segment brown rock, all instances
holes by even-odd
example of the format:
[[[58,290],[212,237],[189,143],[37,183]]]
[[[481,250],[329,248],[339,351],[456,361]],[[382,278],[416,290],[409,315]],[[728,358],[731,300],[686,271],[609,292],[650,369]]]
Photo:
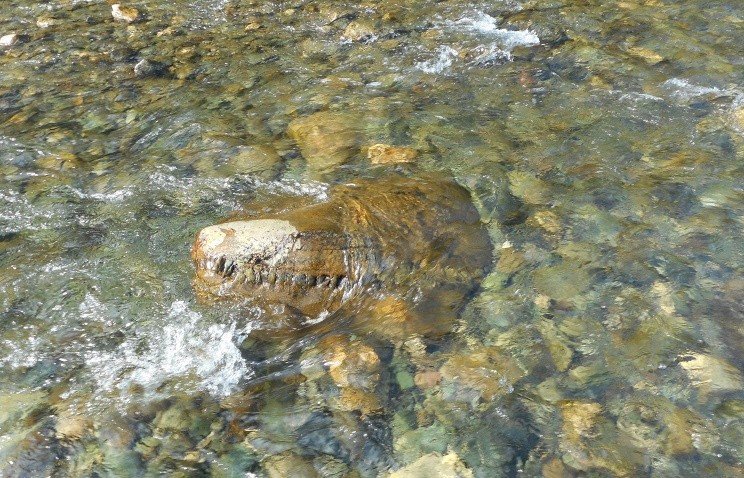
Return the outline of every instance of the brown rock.
[[[524,377],[525,373],[512,358],[504,353],[497,347],[480,347],[474,350],[466,350],[459,354],[453,356],[441,367],[440,371],[443,379],[480,392],[481,398],[486,401],[490,401],[497,397],[508,393],[514,382]]]
[[[338,113],[330,111],[324,111],[293,120],[288,126],[287,133],[298,145],[303,156],[307,162],[310,170],[317,172],[326,172],[349,161],[358,151],[360,135],[355,128],[356,120],[348,114]]]
[[[236,220],[204,228],[197,236],[192,250],[197,276],[195,284],[201,297],[208,300],[231,296],[255,301],[256,306],[280,308],[299,317],[316,319],[338,310],[349,301],[354,300],[352,320],[360,333],[368,332],[404,340],[415,334],[439,335],[450,330],[469,293],[483,277],[491,261],[490,241],[467,192],[454,182],[431,176],[414,180],[394,175],[378,179],[360,179],[351,184],[333,186],[325,201],[307,204],[313,199],[307,198],[303,207],[291,208],[298,198],[286,202],[272,198],[272,203],[255,205],[263,213],[248,220]],[[272,330],[282,324],[278,314],[272,313]],[[421,284],[432,284],[431,289],[421,288]]]
[[[413,161],[418,156],[418,152],[412,148],[399,146],[395,146],[383,144],[376,144],[369,147],[367,152],[367,156],[373,164],[383,164],[409,162]]]
[[[345,411],[358,411],[365,415],[369,415],[378,412],[383,408],[378,398],[374,393],[355,388],[347,387],[341,389],[337,404],[339,409]]]
[[[362,389],[373,389],[379,380],[380,360],[374,349],[358,341],[350,341],[337,337],[332,339],[332,341],[325,355],[329,372],[335,383],[340,387],[352,387]]]
[[[422,371],[415,374],[414,378],[414,382],[416,386],[423,390],[426,390],[434,387],[439,384],[442,378],[442,374],[438,371],[430,370],[432,371]]]

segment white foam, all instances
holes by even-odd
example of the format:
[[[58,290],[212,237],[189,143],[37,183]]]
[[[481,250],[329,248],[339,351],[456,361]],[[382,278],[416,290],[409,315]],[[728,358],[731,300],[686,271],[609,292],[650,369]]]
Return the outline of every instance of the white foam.
[[[79,189],[71,186],[67,188],[72,191],[79,199],[92,199],[109,203],[120,203],[135,195],[134,187],[127,187],[108,193],[88,193],[84,192]]]
[[[476,11],[472,17],[464,17],[454,22],[453,25],[474,33],[482,34],[491,36],[498,40],[500,49],[508,52],[519,46],[534,46],[539,44],[540,40],[537,34],[528,29],[524,30],[511,30],[503,29],[498,27],[497,20],[484,12]]]
[[[301,182],[291,179],[282,179],[280,180],[263,183],[257,182],[257,184],[260,184],[271,192],[275,192],[281,194],[290,194],[300,196],[304,196],[313,197],[318,200],[328,200],[328,185],[321,182],[309,180]]]
[[[427,73],[438,74],[443,72],[450,67],[459,53],[451,47],[446,45],[442,45],[437,50],[437,56],[433,59],[426,61],[416,63],[416,68],[417,68]]]
[[[676,78],[665,81],[661,86],[672,90],[672,96],[684,99],[690,99],[701,96],[708,95],[725,95],[727,92],[718,88],[695,85],[684,79]]]
[[[36,335],[31,335],[25,341],[7,340],[2,341],[3,351],[3,356],[0,362],[5,366],[11,368],[32,367],[42,359],[42,355],[41,350],[44,344],[40,338]]]
[[[610,93],[618,93],[621,95],[619,99],[622,101],[627,101],[640,102],[645,101],[660,102],[665,101],[660,97],[645,93],[635,92],[631,92],[625,93],[614,90]]]
[[[497,20],[484,12],[476,11],[473,15],[464,17],[452,23],[465,29],[480,33],[490,33],[495,32],[498,28],[496,21]]]
[[[157,171],[149,176],[149,188],[154,189],[160,189],[174,192],[188,204],[195,203],[201,200],[228,196],[235,180],[238,179],[253,187],[274,194],[287,194],[312,197],[322,201],[327,199],[328,185],[324,183],[315,181],[299,181],[291,179],[267,180],[250,174],[219,178],[199,177],[179,178],[166,171]],[[238,201],[233,203],[233,209],[239,209],[242,203]]]
[[[461,45],[466,51],[473,52],[481,51],[475,59],[474,63],[480,64],[496,62],[501,63],[512,60],[511,51],[520,46],[532,46],[539,45],[540,40],[537,34],[529,29],[521,30],[509,30],[499,27],[496,19],[481,11],[475,11],[471,15],[465,16],[455,21],[446,21],[440,24],[440,28],[451,35],[465,33],[467,37],[464,41],[465,45]],[[438,47],[434,58],[427,61],[416,63],[417,68],[427,73],[438,74],[446,72],[454,63],[459,54],[458,50],[452,45],[445,44]]]
[[[215,324],[207,326],[199,313],[191,310],[185,301],[175,301],[162,319],[156,322],[165,324],[130,336],[113,351],[92,351],[86,354],[86,363],[99,386],[106,391],[118,390],[124,392],[132,385],[139,385],[151,394],[164,384],[176,378],[182,384],[180,388],[189,388],[186,384],[191,383],[193,387],[222,397],[235,390],[241,380],[250,377],[253,373],[246,365],[235,342],[249,331],[237,331],[235,322],[222,325]]]
[[[308,319],[305,321],[305,325],[314,325],[322,322],[331,315],[329,311],[324,309],[324,310],[319,313],[317,317],[312,319]]]
[[[66,226],[65,210],[61,204],[36,204],[22,193],[18,191],[8,189],[0,192],[0,233],[27,231],[36,231]]]

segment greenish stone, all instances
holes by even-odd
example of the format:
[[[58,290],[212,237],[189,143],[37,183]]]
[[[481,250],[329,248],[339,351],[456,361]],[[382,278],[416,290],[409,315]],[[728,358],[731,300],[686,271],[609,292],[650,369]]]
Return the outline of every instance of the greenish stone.
[[[572,299],[586,291],[591,285],[591,275],[582,264],[577,262],[564,260],[557,265],[545,267],[538,269],[534,272],[534,280],[536,289],[549,297],[561,300]]]
[[[452,442],[452,438],[446,428],[440,422],[436,422],[428,427],[420,427],[406,432],[396,439],[394,446],[397,455],[403,463],[407,463],[413,461],[418,457],[431,452],[444,453],[447,449],[448,445]]]
[[[414,386],[413,378],[412,374],[407,371],[403,370],[398,370],[395,375],[397,382],[401,389],[405,390],[410,388]]]

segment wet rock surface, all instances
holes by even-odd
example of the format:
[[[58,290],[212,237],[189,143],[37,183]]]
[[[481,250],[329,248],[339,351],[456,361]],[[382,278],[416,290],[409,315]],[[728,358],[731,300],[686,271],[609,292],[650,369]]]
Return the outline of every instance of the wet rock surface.
[[[653,0],[477,2],[260,2],[211,0],[131,1],[5,0],[0,11],[0,476],[201,476],[234,477],[303,476],[358,478],[393,476],[536,477],[742,477],[744,398],[741,166],[744,143],[742,2]],[[355,238],[378,269],[361,288],[335,304],[309,284],[332,271],[355,277],[334,252],[305,255],[314,274],[292,275],[296,292],[272,294],[268,274],[234,289],[231,274],[211,277],[195,295],[189,249],[197,233],[215,225],[287,220],[300,234],[311,224]],[[459,243],[473,237],[462,221],[437,216],[465,206],[489,241],[484,271],[457,260]],[[265,237],[260,255],[277,248],[276,235],[236,228],[234,237]],[[228,239],[212,228],[214,252]],[[420,235],[428,229],[448,231],[448,238]]]
[[[367,311],[371,316],[364,325],[370,331],[388,328],[386,315],[405,316],[404,333],[445,333],[447,324],[454,323],[467,295],[475,290],[491,264],[490,241],[466,190],[447,177],[432,176],[413,179],[395,175],[384,175],[374,179],[362,179],[333,187],[326,201],[296,209],[291,204],[286,212],[262,214],[255,219],[229,222],[207,227],[198,233],[192,251],[197,274],[196,289],[218,297],[235,297],[257,301],[263,308],[273,304],[302,312],[312,324],[343,308]],[[356,299],[365,305],[347,304]],[[431,284],[431,290],[421,289],[426,283]],[[266,210],[260,203],[251,208]]]

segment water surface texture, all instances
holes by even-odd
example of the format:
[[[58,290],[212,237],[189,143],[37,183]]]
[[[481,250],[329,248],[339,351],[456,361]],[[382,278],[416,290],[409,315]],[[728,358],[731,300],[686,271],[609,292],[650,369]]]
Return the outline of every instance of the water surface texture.
[[[123,4],[113,16],[111,3],[94,0],[1,0],[0,22],[0,477],[479,477],[744,477],[744,201],[744,4],[739,0],[352,1],[141,0]],[[371,175],[370,145],[406,146],[413,160],[394,167],[413,177],[433,172],[451,176],[469,191],[494,248],[488,274],[444,335],[384,335],[373,324],[357,329],[331,314],[313,317],[291,332],[273,333],[271,310],[197,299],[190,247],[198,230],[263,203],[325,201],[331,186]],[[343,161],[318,169],[293,135],[291,125],[308,118],[324,132],[314,147],[343,154]]]

